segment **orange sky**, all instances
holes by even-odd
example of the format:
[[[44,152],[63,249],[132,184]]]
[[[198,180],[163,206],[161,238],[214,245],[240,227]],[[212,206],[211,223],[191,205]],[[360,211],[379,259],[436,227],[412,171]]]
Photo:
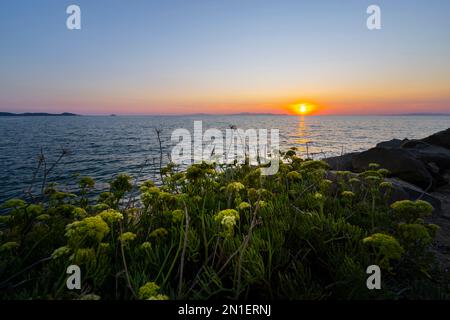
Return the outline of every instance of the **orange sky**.
[[[30,2],[25,8],[16,1],[5,3],[0,15],[2,26],[2,58],[0,62],[0,111],[15,112],[72,112],[82,114],[175,114],[204,113],[221,114],[246,112],[257,113],[294,113],[290,105],[308,102],[316,107],[312,114],[392,114],[422,112],[435,113],[450,113],[450,21],[450,1],[429,0],[425,1],[413,0],[379,1],[383,13],[383,27],[376,31],[366,28],[366,6],[359,1],[332,2],[287,0],[283,1],[199,1],[194,5],[187,1],[134,1],[133,5],[119,1],[106,8],[95,1],[77,0],[87,18],[80,31],[68,31],[64,22],[64,11],[57,2]]]

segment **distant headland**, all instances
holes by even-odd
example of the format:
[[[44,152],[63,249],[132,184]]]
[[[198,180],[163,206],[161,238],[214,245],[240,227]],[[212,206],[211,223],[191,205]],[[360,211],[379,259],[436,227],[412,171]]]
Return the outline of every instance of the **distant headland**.
[[[0,116],[5,116],[3,117],[10,116],[14,117],[21,116],[79,116],[78,114],[70,113],[66,112],[57,114],[49,113],[44,113],[40,112],[36,113],[16,113],[4,112],[0,112]]]

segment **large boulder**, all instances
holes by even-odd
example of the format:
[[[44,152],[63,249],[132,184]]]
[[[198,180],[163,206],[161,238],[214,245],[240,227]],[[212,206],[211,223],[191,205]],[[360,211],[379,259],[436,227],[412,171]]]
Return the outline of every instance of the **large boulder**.
[[[359,154],[359,152],[353,152],[355,153],[351,153],[345,154],[341,156],[332,157],[323,159],[325,162],[329,164],[332,170],[352,171],[353,169],[352,163],[353,157],[357,154]]]
[[[392,191],[390,196],[387,202],[389,205],[397,201],[406,200],[423,200],[429,202],[433,207],[435,212],[442,213],[442,208],[441,201],[436,197],[431,194],[426,192],[420,188],[410,183],[401,180],[396,178],[385,178],[384,181],[392,183]],[[333,193],[337,192],[339,188],[339,179],[342,179],[336,171],[331,170],[326,172],[326,179],[333,181],[330,187],[330,191]],[[352,178],[357,178],[358,174],[350,172],[346,177],[347,181]]]
[[[430,144],[442,147],[448,149],[450,149],[450,127],[449,129],[436,133],[426,138],[422,139],[422,141],[423,141]]]
[[[416,159],[413,153],[405,149],[395,149],[373,148],[352,157],[352,167],[357,171],[363,171],[368,169],[370,163],[378,163],[381,167],[389,170],[392,175],[418,186],[426,190],[434,187],[435,183],[432,176],[423,162]]]
[[[430,144],[421,140],[411,140],[401,146],[402,148],[407,149],[414,153],[416,158],[428,164],[434,163],[442,172],[446,170],[450,169],[450,150],[440,146]]]
[[[390,198],[388,203],[392,203],[394,202],[408,199],[413,201],[418,200],[423,200],[429,202],[434,208],[435,212],[439,212],[442,210],[441,205],[441,201],[436,197],[424,191],[418,187],[414,185],[404,181],[394,178],[386,178],[385,181],[391,182],[393,186],[393,190]]]
[[[404,143],[410,141],[407,139],[402,139],[404,140],[396,139],[391,139],[393,140],[385,141],[381,142],[376,145],[376,147],[390,149],[396,148],[400,148]]]

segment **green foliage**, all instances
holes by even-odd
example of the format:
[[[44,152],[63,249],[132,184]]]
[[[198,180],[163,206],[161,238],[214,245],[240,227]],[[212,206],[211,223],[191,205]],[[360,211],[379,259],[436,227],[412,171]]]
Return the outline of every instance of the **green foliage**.
[[[421,200],[414,201],[408,200],[401,200],[403,201],[398,201],[392,204],[391,207],[393,209],[395,217],[400,221],[407,222],[412,222],[419,218],[424,218],[428,216],[433,212],[433,208],[428,202]]]
[[[86,244],[93,243],[98,243],[108,234],[110,229],[105,221],[99,216],[95,216],[91,217],[88,217],[80,221],[76,221],[72,223],[67,225],[66,229],[67,229],[66,235],[70,244],[75,247]]]
[[[329,166],[323,161],[299,159],[291,149],[283,155],[284,159],[276,176],[261,176],[261,169],[247,164],[218,167],[213,164],[202,163],[193,165],[184,172],[177,172],[173,163],[161,170],[162,184],[147,181],[134,188],[129,175],[121,174],[111,181],[109,190],[99,193],[92,178],[82,177],[73,193],[61,192],[56,185],[47,186],[45,195],[36,201],[10,199],[2,207],[6,214],[0,216],[0,298],[63,299],[194,299],[245,298],[266,299],[349,299],[423,297],[425,291],[434,296],[446,296],[448,290],[435,272],[430,246],[438,228],[422,220],[431,213],[432,207],[424,201],[401,201],[389,206],[386,201],[392,185],[384,180],[388,172],[374,165],[358,176],[349,172],[337,172],[335,180],[328,174]],[[76,293],[65,290],[66,267],[77,263],[82,269],[82,290]],[[370,291],[366,288],[366,267],[377,263],[384,269],[382,290]],[[412,275],[418,285],[411,286],[411,279],[401,274]]]
[[[153,282],[149,282],[142,286],[139,290],[139,296],[141,299],[154,300],[166,300],[169,298],[166,296],[162,295],[158,293],[160,289],[160,287]]]
[[[377,233],[363,239],[363,243],[373,249],[375,256],[375,261],[379,266],[388,270],[392,270],[391,263],[390,265],[391,260],[399,260],[404,252],[403,248],[395,238],[389,235],[381,233]]]

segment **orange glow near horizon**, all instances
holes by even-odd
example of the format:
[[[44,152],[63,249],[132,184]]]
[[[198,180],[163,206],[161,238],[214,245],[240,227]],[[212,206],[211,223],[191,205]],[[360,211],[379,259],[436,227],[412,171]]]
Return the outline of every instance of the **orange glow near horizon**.
[[[389,98],[383,99],[363,99],[359,98],[347,99],[311,97],[299,98],[288,94],[284,97],[259,96],[218,98],[214,99],[209,97],[192,99],[177,99],[173,101],[169,99],[157,99],[151,100],[144,96],[137,95],[130,99],[128,95],[117,97],[113,102],[110,98],[103,100],[101,96],[89,96],[77,97],[67,96],[63,98],[51,99],[42,102],[24,98],[21,102],[7,101],[8,108],[1,108],[2,101],[0,98],[0,111],[11,112],[47,112],[51,113],[70,112],[87,115],[92,114],[145,115],[161,114],[174,115],[194,114],[198,113],[219,114],[254,113],[285,114],[301,116],[344,115],[360,115],[418,113],[422,112],[439,113],[449,113],[450,98],[437,99],[393,99]],[[22,108],[22,102],[34,106],[31,108]]]
[[[311,103],[305,102],[299,102],[301,103],[296,103],[289,106],[289,109],[291,113],[301,115],[307,115],[311,114],[317,110],[318,109],[316,105]]]

